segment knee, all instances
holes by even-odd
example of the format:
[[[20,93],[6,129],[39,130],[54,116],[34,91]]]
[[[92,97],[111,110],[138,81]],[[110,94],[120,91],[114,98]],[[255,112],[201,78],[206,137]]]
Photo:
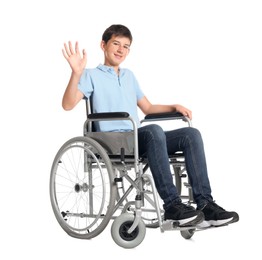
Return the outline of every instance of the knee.
[[[163,142],[167,139],[166,138],[163,128],[156,124],[150,124],[152,125],[148,125],[147,128],[148,137],[152,140],[156,141]]]
[[[200,137],[201,139],[201,134],[199,130],[197,128],[189,127],[188,130],[188,135],[189,135],[195,138],[199,138]]]
[[[189,127],[187,132],[187,136],[191,141],[196,142],[201,142],[202,144],[202,137],[200,131],[198,129],[191,127]]]

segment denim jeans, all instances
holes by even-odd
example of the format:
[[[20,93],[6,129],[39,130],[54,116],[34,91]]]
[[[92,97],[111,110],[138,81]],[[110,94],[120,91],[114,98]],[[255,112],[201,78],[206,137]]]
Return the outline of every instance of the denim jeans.
[[[138,132],[139,152],[140,156],[146,156],[150,167],[157,190],[164,203],[164,209],[168,208],[175,202],[180,202],[181,200],[175,187],[171,173],[168,154],[171,155],[178,151],[182,151],[184,154],[187,173],[192,189],[194,199],[198,207],[204,206],[208,201],[212,201],[211,189],[207,171],[206,161],[203,142],[200,132],[195,128],[191,127],[187,127],[165,132],[159,125],[151,124],[150,125],[139,127]]]

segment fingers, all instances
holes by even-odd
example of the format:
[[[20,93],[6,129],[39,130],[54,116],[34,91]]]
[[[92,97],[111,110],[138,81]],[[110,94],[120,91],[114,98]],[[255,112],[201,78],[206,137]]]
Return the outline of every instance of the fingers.
[[[63,55],[69,64],[72,70],[73,71],[78,73],[80,72],[81,74],[86,65],[87,61],[87,56],[85,50],[83,50],[80,54],[78,42],[75,43],[75,47],[69,40],[68,44],[66,43],[64,43],[64,47],[62,50]]]
[[[62,49],[62,53],[66,60],[67,58],[68,60],[68,57],[64,49]]]
[[[187,117],[191,120],[192,120],[192,112],[191,111],[186,109],[183,113],[183,115]]]
[[[192,112],[191,111],[187,113],[187,117],[191,120],[192,120]]]
[[[188,117],[191,121],[192,119],[192,111],[180,105],[175,105],[175,107],[176,111],[181,113],[183,116]]]
[[[71,41],[69,41],[68,45],[69,47],[70,53],[69,57],[70,56],[74,54],[74,51]]]
[[[78,42],[76,40],[75,47],[75,52],[78,53],[79,53],[79,49]]]
[[[62,52],[65,58],[67,59],[69,59],[67,58],[71,56],[71,52],[69,47],[68,47],[66,43],[64,43],[64,49],[62,49]],[[69,43],[70,45],[70,42]]]
[[[75,43],[75,48],[73,48],[73,46],[70,40],[68,43],[68,46],[65,42],[64,45],[64,49],[62,51],[63,54],[66,59],[67,59],[71,56],[75,54],[79,54],[79,49],[78,42]]]
[[[85,50],[84,48],[82,52],[83,54],[83,59],[86,60],[87,60],[87,55]]]

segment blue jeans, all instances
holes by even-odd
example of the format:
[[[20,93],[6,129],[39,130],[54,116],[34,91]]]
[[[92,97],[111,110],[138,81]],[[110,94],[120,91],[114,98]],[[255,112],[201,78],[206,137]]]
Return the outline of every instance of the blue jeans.
[[[171,155],[178,151],[184,152],[187,173],[192,189],[194,199],[198,207],[204,206],[208,201],[212,201],[211,190],[210,184],[207,172],[207,168],[203,142],[200,132],[196,129],[192,127],[187,127],[165,132],[159,125],[153,124],[138,128],[139,155],[147,157],[150,169],[152,173],[157,190],[164,203],[164,209],[168,208],[175,202],[180,202],[181,200],[175,187],[171,173],[168,154]]]

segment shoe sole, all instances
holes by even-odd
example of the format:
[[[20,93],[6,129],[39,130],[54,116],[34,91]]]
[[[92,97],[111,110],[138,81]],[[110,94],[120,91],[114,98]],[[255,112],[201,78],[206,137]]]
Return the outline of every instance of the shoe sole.
[[[239,216],[237,213],[234,217],[233,215],[233,218],[231,222],[227,224],[229,224],[234,223],[239,221]]]
[[[178,219],[179,225],[180,227],[195,226],[200,223],[203,222],[204,218],[204,215],[201,211],[199,214],[193,217],[185,219],[179,220]]]
[[[204,228],[212,227],[210,226],[218,227],[222,226],[227,225],[234,222],[234,218],[233,217],[228,219],[222,220],[210,220],[208,221],[204,220],[201,224],[200,222],[197,226],[197,228],[203,229]]]

